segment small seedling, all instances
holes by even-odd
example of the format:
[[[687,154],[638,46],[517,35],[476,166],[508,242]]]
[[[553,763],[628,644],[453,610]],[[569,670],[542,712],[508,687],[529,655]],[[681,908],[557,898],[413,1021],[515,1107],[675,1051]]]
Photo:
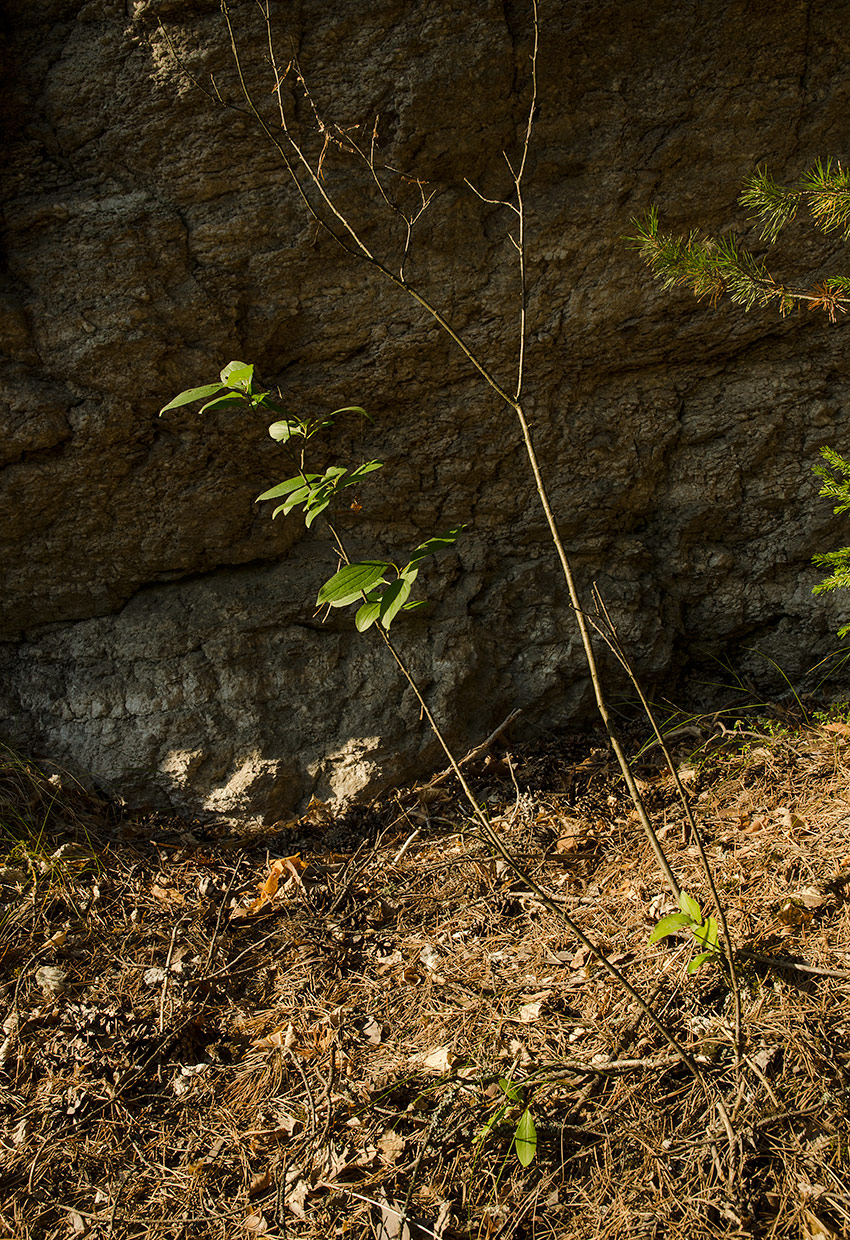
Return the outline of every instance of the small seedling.
[[[718,927],[715,919],[710,916],[704,918],[699,903],[684,891],[679,894],[679,906],[681,911],[664,917],[656,925],[650,935],[649,940],[650,945],[682,929],[690,929],[700,950],[689,963],[687,972],[693,974],[707,961],[716,958],[719,954]]]
[[[496,1110],[488,1122],[480,1131],[476,1139],[476,1145],[482,1145],[492,1130],[507,1117],[509,1112],[516,1107],[523,1108],[514,1128],[513,1146],[518,1160],[523,1167],[529,1166],[536,1156],[537,1144],[537,1135],[530,1105],[525,1103],[522,1087],[516,1085],[508,1079],[500,1078],[498,1084],[506,1099]]]

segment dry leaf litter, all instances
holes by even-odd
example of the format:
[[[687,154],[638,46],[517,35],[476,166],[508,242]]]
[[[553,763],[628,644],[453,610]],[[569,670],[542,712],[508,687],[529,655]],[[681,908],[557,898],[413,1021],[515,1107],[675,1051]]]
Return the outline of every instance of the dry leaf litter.
[[[611,958],[696,1059],[730,1116],[737,1145],[733,1158],[715,1107],[631,1000],[479,838],[449,780],[391,792],[377,803],[335,815],[316,802],[300,820],[251,834],[216,820],[190,823],[135,813],[2,750],[0,781],[3,1024],[0,1033],[0,1103],[3,1112],[0,1238],[347,1238],[471,1240],[749,1236],[822,1240],[850,1234],[850,1160],[848,1156],[850,792],[850,727],[843,722],[803,726],[746,723],[746,736],[707,723],[675,750],[679,770],[706,840],[737,948],[744,1031],[743,1059],[736,1061],[728,977],[718,963],[687,976],[692,946],[684,934],[647,946],[654,922],[674,908],[605,749],[591,737],[551,739],[533,751],[491,752],[472,774],[498,833],[522,864]],[[635,766],[681,886],[709,907],[703,877],[668,772],[652,749]],[[526,1106],[536,1129],[536,1158],[522,1167],[513,1139]]]

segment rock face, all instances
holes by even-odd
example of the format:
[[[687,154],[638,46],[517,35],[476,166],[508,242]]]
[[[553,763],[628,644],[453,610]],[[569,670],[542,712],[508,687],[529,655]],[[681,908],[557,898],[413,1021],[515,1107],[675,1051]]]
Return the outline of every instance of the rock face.
[[[314,617],[315,591],[337,564],[320,529],[269,517],[253,497],[289,472],[281,451],[249,415],[156,412],[181,388],[211,381],[229,359],[249,359],[294,409],[315,414],[356,402],[375,420],[340,419],[320,462],[386,461],[339,520],[356,556],[402,555],[420,539],[462,521],[470,524],[456,551],[437,560],[422,581],[433,606],[398,623],[399,642],[454,743],[473,744],[517,704],[541,727],[578,717],[589,699],[582,660],[515,423],[465,358],[405,293],[347,254],[308,219],[278,155],[241,101],[218,0],[12,0],[6,5],[2,116],[9,162],[2,183],[5,264],[0,272],[2,560],[5,567],[0,654],[0,735],[89,772],[133,801],[281,819],[309,798],[352,795],[440,761],[414,700],[380,643],[354,634],[351,614]],[[528,405],[555,506],[583,586],[597,579],[641,674],[662,686],[695,679],[715,658],[739,675],[767,676],[773,659],[795,683],[835,646],[842,599],[812,599],[811,555],[844,539],[810,472],[820,443],[849,448],[847,322],[709,307],[660,292],[623,241],[631,218],[655,202],[670,229],[744,227],[735,199],[742,179],[758,162],[791,179],[819,155],[846,153],[850,4],[541,3],[540,98],[528,170]],[[503,150],[515,159],[527,109],[530,23],[526,4],[306,0],[271,7],[280,65],[297,55],[317,116],[368,148],[375,127],[379,161],[421,179],[433,202],[415,228],[406,273],[510,388],[517,349],[517,272],[509,212],[490,203],[510,190]],[[322,184],[339,197],[368,244],[396,269],[405,238],[364,166],[327,140]],[[254,3],[231,5],[244,73],[273,135],[280,136],[264,34]],[[840,266],[840,246],[800,224],[789,240],[789,267]],[[282,90],[294,124],[315,153],[326,140],[290,75]],[[382,172],[385,188],[414,200],[420,188]]]

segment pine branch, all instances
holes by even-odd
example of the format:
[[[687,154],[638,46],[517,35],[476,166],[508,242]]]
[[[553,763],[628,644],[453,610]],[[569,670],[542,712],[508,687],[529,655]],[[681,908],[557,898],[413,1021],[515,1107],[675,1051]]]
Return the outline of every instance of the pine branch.
[[[782,228],[794,219],[801,204],[806,202],[817,226],[825,233],[841,228],[846,239],[850,238],[850,174],[843,169],[840,162],[827,159],[825,163],[819,160],[800,176],[796,184],[784,188],[771,178],[765,167],[760,167],[745,182],[739,202],[750,211],[751,218],[762,220],[762,238],[771,243],[775,242]]]

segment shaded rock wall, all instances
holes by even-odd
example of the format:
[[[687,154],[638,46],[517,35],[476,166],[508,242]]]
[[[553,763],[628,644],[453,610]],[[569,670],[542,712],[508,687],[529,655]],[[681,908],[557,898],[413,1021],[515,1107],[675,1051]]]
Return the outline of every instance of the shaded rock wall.
[[[286,471],[278,449],[248,416],[156,415],[181,387],[208,381],[231,357],[252,360],[294,408],[318,412],[356,401],[371,410],[375,424],[339,423],[332,458],[387,461],[343,524],[357,554],[398,553],[448,524],[471,523],[455,554],[434,562],[427,585],[436,605],[407,619],[399,637],[455,742],[473,742],[518,703],[539,726],[575,719],[588,702],[583,667],[514,426],[462,357],[403,294],[345,255],[306,219],[276,156],[249,117],[218,107],[177,65],[238,101],[218,0],[55,0],[35,6],[14,0],[6,5],[2,112],[8,159],[2,185],[5,262],[0,273],[2,562],[5,568],[0,653],[0,734],[89,771],[133,800],[281,818],[310,795],[348,794],[429,765],[437,755],[381,646],[353,635],[350,617],[312,618],[311,599],[335,563],[320,535],[268,517],[252,498]],[[540,105],[529,170],[529,406],[556,507],[583,583],[598,580],[643,675],[660,684],[699,674],[707,653],[761,675],[767,654],[796,679],[834,647],[842,600],[812,599],[811,554],[843,538],[810,473],[819,443],[848,447],[847,323],[709,308],[658,290],[622,241],[631,217],[655,201],[671,228],[744,226],[735,200],[742,177],[760,162],[791,178],[817,156],[848,151],[850,4],[546,4],[541,5]],[[529,17],[525,4],[305,0],[272,6],[281,56],[297,54],[320,114],[344,127],[378,119],[384,160],[427,180],[436,198],[417,229],[408,272],[509,385],[516,351],[516,270],[505,213],[470,194],[465,177],[491,198],[508,190],[502,150],[515,151],[527,101]],[[399,243],[361,172],[329,151],[325,172],[379,252],[397,255]],[[266,109],[272,104],[255,4],[233,5],[247,73]],[[799,227],[789,239],[788,268],[840,263],[840,247]]]

